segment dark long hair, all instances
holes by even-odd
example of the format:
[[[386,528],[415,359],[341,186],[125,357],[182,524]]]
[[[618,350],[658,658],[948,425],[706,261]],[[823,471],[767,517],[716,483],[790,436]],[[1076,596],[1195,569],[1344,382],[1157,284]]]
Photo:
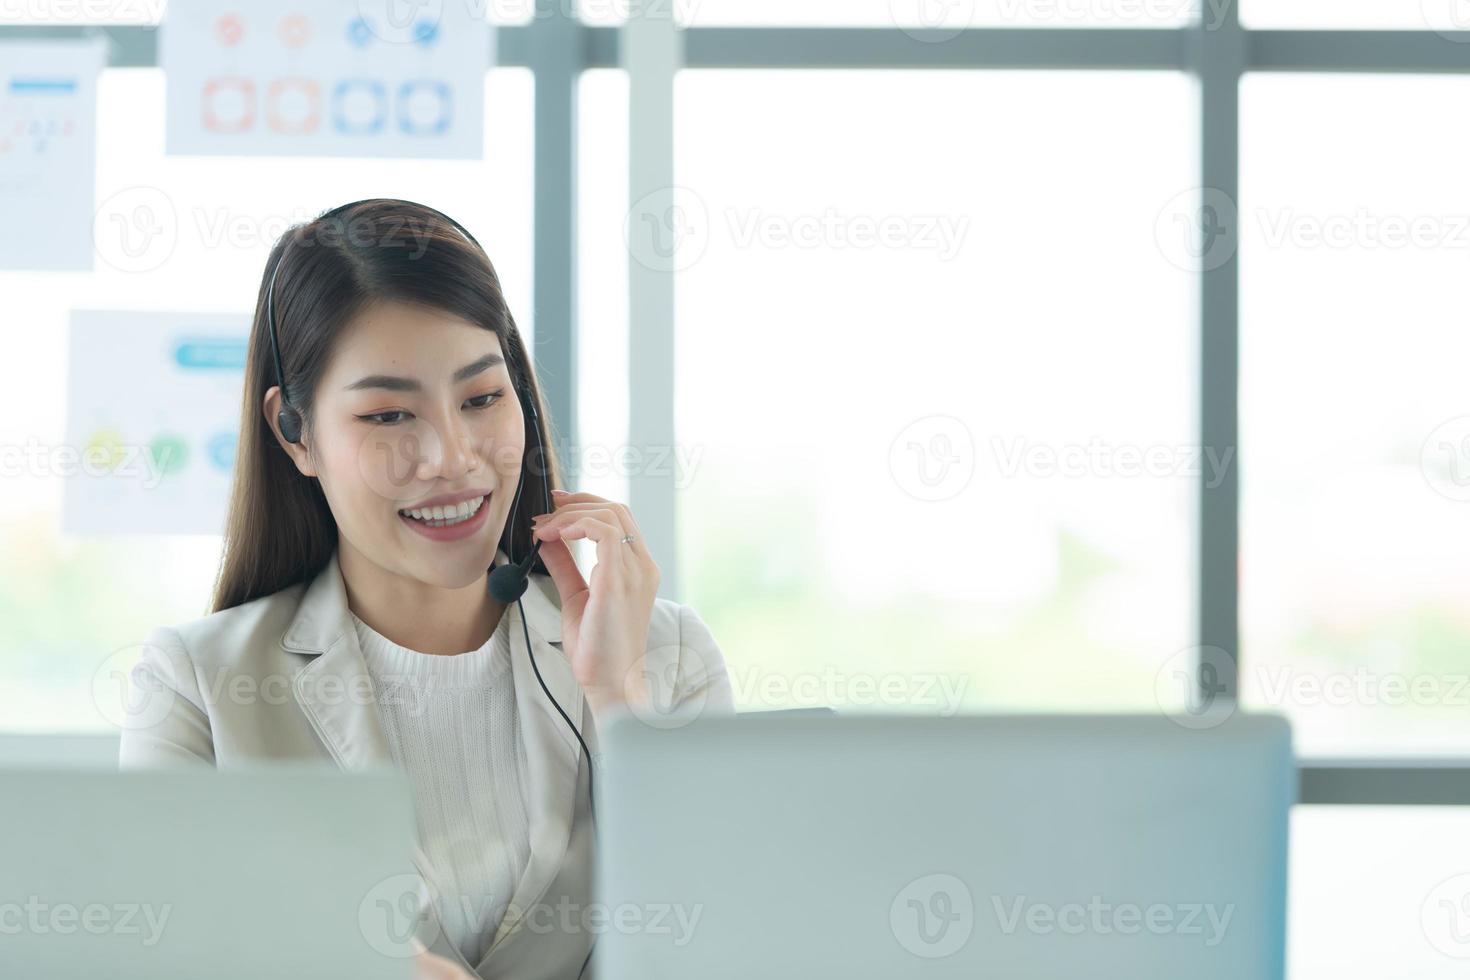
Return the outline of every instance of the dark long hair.
[[[318,481],[302,474],[278,442],[262,411],[265,392],[276,383],[265,301],[272,270],[281,261],[273,295],[286,392],[303,417],[303,432],[310,440],[315,392],[339,332],[369,303],[388,299],[435,308],[489,330],[498,336],[514,386],[537,407],[545,456],[538,461],[534,421],[527,411],[520,501],[502,534],[499,546],[511,557],[525,556],[532,546],[531,518],[544,511],[539,484],[543,465],[552,488],[560,485],[551,424],[530,360],[490,260],[452,225],[422,205],[391,199],[375,199],[290,229],[273,247],[264,270],[249,338],[238,446],[222,557],[210,611],[225,610],[314,577],[325,566],[338,542],[338,528]],[[548,574],[538,555],[532,571]]]

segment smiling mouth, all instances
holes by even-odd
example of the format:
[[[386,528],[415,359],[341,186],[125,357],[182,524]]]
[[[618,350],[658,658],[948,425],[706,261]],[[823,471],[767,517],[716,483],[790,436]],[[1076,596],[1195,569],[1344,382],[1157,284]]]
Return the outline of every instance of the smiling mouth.
[[[416,508],[398,510],[399,515],[431,527],[448,527],[463,523],[472,519],[484,505],[488,497],[480,496],[449,507]]]

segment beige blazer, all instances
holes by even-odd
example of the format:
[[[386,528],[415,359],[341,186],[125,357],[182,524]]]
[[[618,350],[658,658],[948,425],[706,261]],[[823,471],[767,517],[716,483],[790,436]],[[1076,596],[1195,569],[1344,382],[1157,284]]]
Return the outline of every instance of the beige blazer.
[[[119,763],[121,769],[178,765],[228,766],[260,760],[331,760],[347,771],[393,763],[349,611],[336,552],[316,578],[230,609],[150,633],[132,677],[128,719],[121,736]],[[516,706],[527,755],[530,860],[490,948],[480,963],[468,964],[442,930],[436,907],[442,895],[435,871],[416,842],[411,842],[413,859],[422,879],[418,935],[427,948],[482,976],[518,980],[573,980],[595,935],[588,930],[560,931],[565,908],[584,909],[590,905],[593,837],[585,768],[577,741],[541,691],[528,659],[517,606],[508,607]],[[658,597],[649,629],[647,667],[655,711],[727,714],[734,708],[723,656],[706,625],[690,607]],[[536,658],[546,685],[597,754],[596,731],[582,692],[561,649],[561,616],[557,588],[547,575],[533,574],[522,602]]]

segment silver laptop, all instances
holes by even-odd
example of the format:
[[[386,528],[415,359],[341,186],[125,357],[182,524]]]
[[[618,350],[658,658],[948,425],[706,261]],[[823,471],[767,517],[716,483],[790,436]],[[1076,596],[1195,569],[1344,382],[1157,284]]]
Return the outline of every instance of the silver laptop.
[[[1284,974],[1288,818],[1296,783],[1289,725],[1279,717],[1237,715],[1213,728],[1189,728],[1161,716],[1041,716],[922,718],[863,716],[703,719],[681,727],[651,726],[630,715],[609,728],[603,741],[599,817],[597,980],[662,980],[666,978],[991,978],[1051,980],[1280,980]]]
[[[410,788],[404,775],[392,769],[350,772],[309,764],[285,763],[248,769],[109,772],[26,770],[0,772],[0,977],[258,980],[263,977],[342,977],[406,980],[413,974],[412,946],[401,928],[413,920],[401,906],[416,889]]]

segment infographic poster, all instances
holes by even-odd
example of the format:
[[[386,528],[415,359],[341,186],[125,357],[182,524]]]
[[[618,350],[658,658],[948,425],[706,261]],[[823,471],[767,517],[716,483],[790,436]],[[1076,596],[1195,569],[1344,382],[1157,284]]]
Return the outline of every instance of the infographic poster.
[[[0,42],[0,214],[5,215],[9,233],[0,237],[0,270],[91,270],[93,261],[93,224],[96,157],[96,84],[107,52],[101,37],[76,41]]]
[[[253,0],[248,4],[218,0],[193,0],[171,5],[160,29],[160,61],[167,77],[167,153],[172,154],[481,159],[483,152],[484,84],[492,59],[493,28],[485,18],[486,4],[418,0]]]
[[[71,314],[69,333],[66,438],[76,464],[66,471],[63,531],[87,535],[123,533],[222,534],[238,436],[249,321],[248,314],[195,314],[77,310]]]

